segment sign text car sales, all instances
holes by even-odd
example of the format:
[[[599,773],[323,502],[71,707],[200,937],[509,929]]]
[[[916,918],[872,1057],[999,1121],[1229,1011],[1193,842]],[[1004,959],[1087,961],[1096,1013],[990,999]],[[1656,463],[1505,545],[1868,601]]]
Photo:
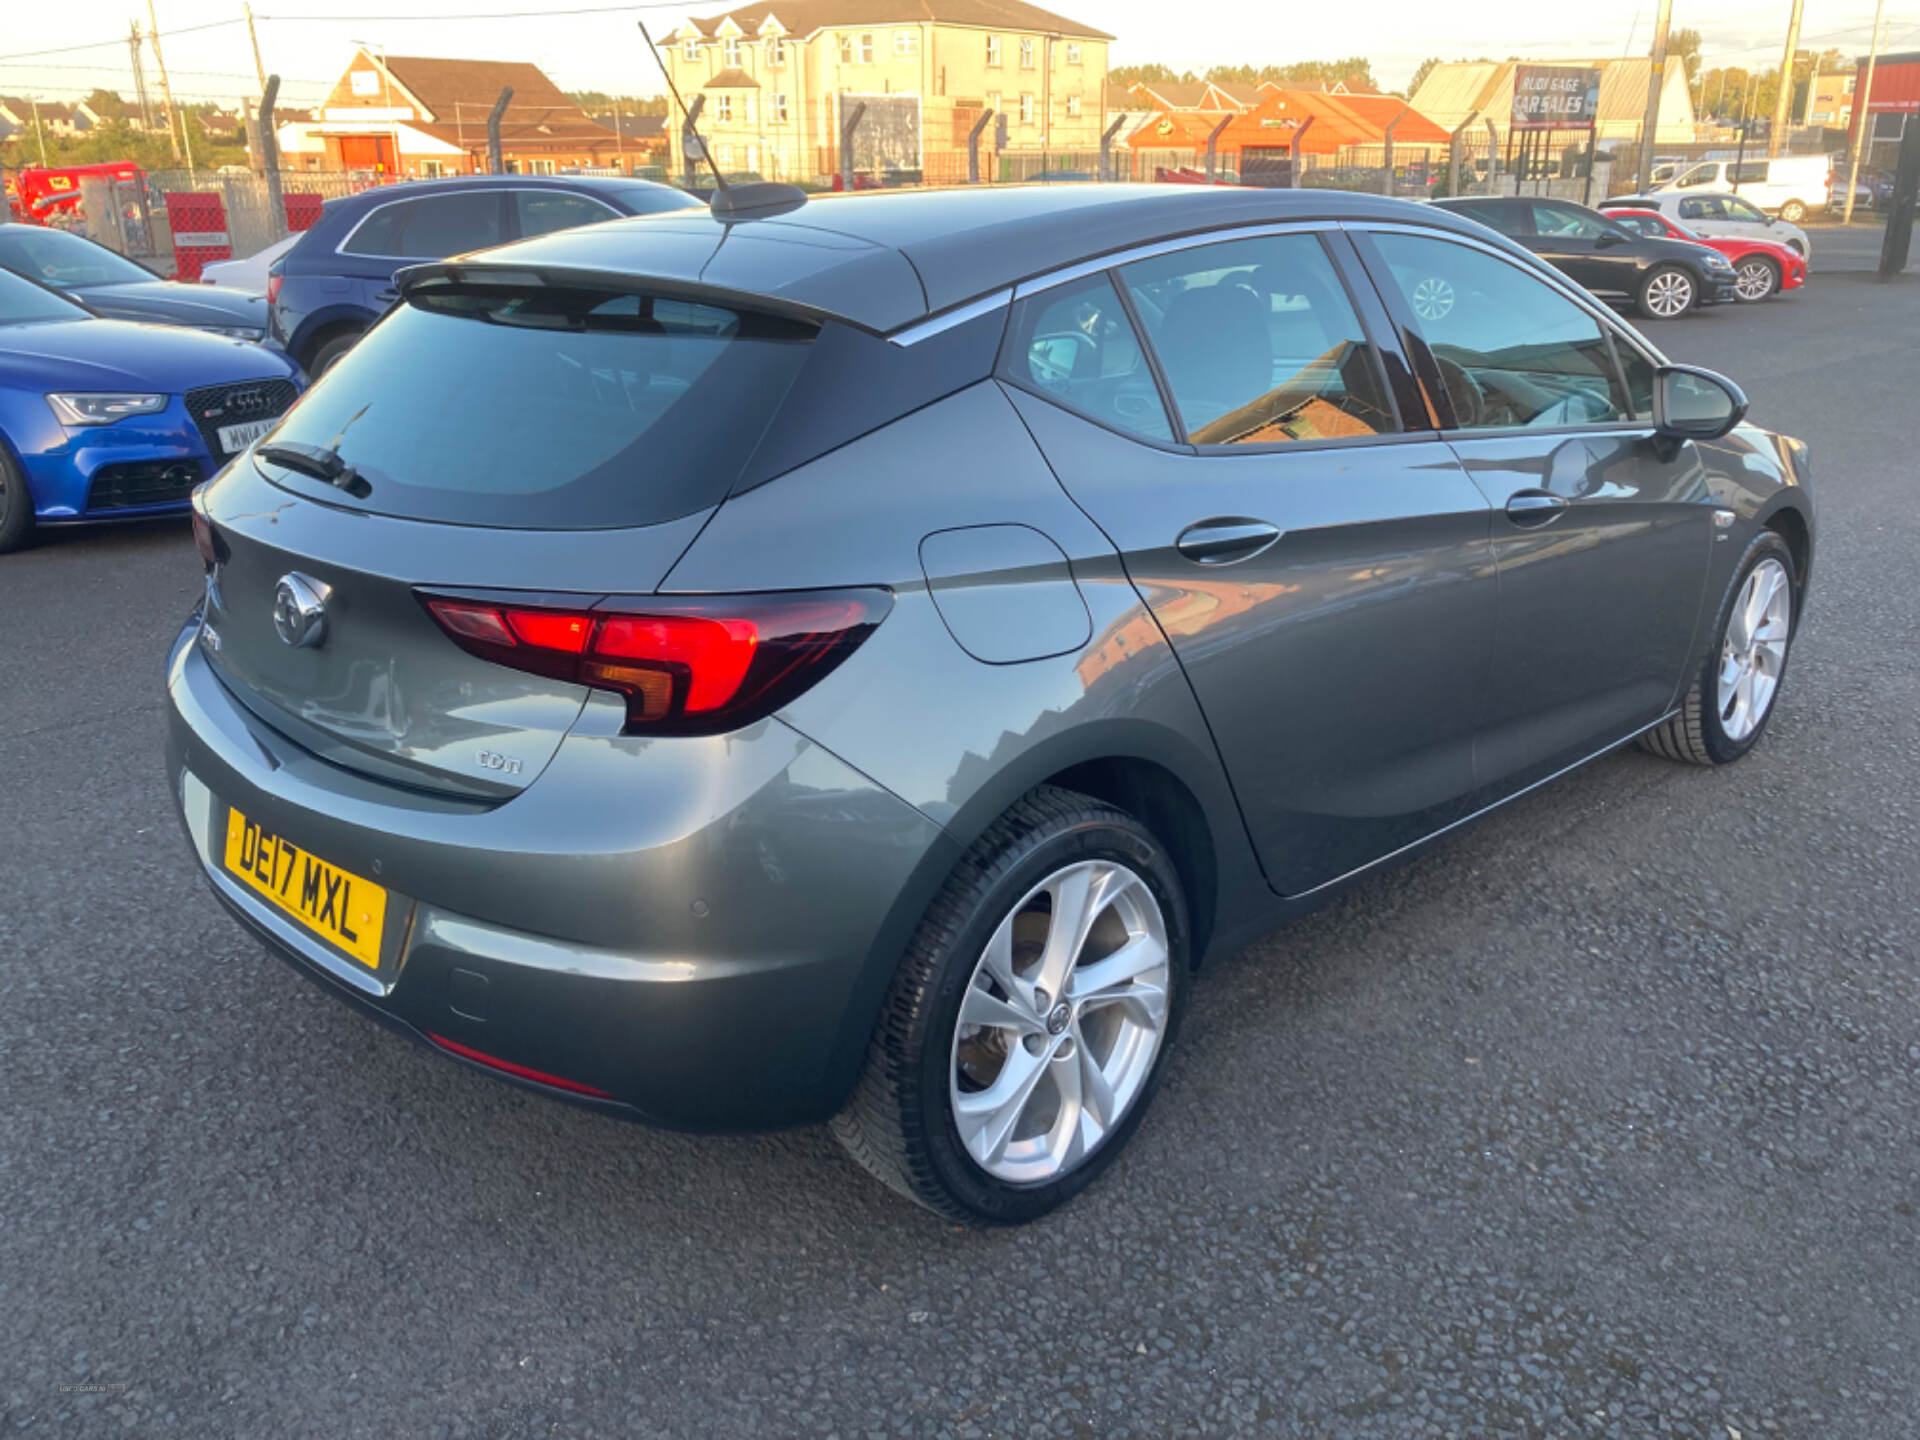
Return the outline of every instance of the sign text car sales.
[[[1510,126],[1519,130],[1584,129],[1594,126],[1598,108],[1601,73],[1598,68],[1530,65],[1519,65],[1516,70]]]

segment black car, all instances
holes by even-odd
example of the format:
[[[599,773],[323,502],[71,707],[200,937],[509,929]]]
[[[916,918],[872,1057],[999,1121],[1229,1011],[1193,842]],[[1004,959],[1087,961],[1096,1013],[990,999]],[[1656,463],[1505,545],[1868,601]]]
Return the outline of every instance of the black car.
[[[267,299],[271,309],[271,334],[311,376],[318,377],[397,299],[392,276],[402,267],[606,220],[702,205],[697,198],[667,185],[618,177],[469,176],[386,186],[326,202],[319,221],[269,271]]]
[[[267,325],[267,308],[263,300],[236,290],[167,281],[102,245],[65,231],[20,224],[0,225],[0,267],[63,293],[104,318],[181,326],[249,340],[263,339]]]
[[[1452,198],[1434,203],[1477,220],[1536,254],[1602,300],[1632,305],[1648,319],[1676,319],[1697,307],[1736,300],[1736,275],[1729,260],[1706,247],[1636,234],[1597,211],[1570,201],[1539,196]]]

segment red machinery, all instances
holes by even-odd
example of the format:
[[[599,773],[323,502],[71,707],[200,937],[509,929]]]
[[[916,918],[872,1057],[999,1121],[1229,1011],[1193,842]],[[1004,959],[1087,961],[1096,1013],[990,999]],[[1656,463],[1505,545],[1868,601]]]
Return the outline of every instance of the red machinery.
[[[145,179],[140,167],[131,160],[56,168],[24,166],[6,184],[6,200],[16,219],[23,223],[47,225],[57,217],[69,219],[76,218],[81,201],[83,178],[95,177],[122,182],[140,182]]]

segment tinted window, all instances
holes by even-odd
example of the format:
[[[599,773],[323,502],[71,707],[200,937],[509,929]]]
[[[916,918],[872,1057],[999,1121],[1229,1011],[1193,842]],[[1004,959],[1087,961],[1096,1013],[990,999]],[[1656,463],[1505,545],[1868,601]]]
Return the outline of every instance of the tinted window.
[[[1588,240],[1594,240],[1609,232],[1609,225],[1597,215],[1571,206],[1535,201],[1531,206],[1535,231],[1539,236]]]
[[[409,517],[518,528],[595,528],[656,523],[714,504],[738,476],[809,352],[814,329],[783,320],[687,302],[595,290],[543,287],[531,290],[432,290],[393,311],[312,388],[276,432],[275,439],[332,447],[370,483],[364,508]]]
[[[1451,207],[1474,220],[1509,236],[1519,236],[1525,234],[1526,211],[1524,207],[1495,204],[1463,204]]]
[[[1724,208],[1724,215],[1726,219],[1762,224],[1770,223],[1768,216],[1750,203],[1736,197],[1729,197],[1721,202]]]
[[[414,202],[401,234],[402,249],[395,253],[408,258],[435,259],[501,243],[501,195],[495,190],[428,196]]]
[[[527,238],[614,218],[615,212],[599,202],[582,196],[560,191],[525,190],[514,192],[513,199],[517,214],[520,236]]]
[[[88,313],[76,304],[4,270],[0,270],[0,324],[16,324],[52,320],[76,320],[86,318]]]
[[[1109,278],[1101,275],[1047,290],[1026,303],[1009,349],[1006,367],[1013,379],[1107,425],[1158,440],[1172,439],[1162,400],[1131,323]]]
[[[1373,237],[1439,365],[1461,428],[1547,427],[1600,423],[1631,418],[1598,320],[1540,280],[1514,265],[1467,246],[1401,234],[1382,233]]]
[[[1682,219],[1705,220],[1715,220],[1725,218],[1725,209],[1722,201],[1717,197],[1684,198],[1680,202],[1680,215]]]
[[[1287,235],[1211,244],[1136,263],[1120,271],[1160,362],[1189,438],[1199,444],[1264,443],[1369,435],[1396,428],[1371,347],[1324,247],[1313,235]]]
[[[365,216],[342,247],[344,253],[361,255],[396,256],[400,254],[400,235],[408,218],[419,201],[387,204],[376,208]]]
[[[99,284],[145,282],[156,279],[155,275],[115,253],[78,236],[36,226],[9,224],[0,226],[0,266],[58,288],[76,288]]]
[[[1653,416],[1653,398],[1655,365],[1625,340],[1616,340],[1615,351],[1625,377],[1626,389],[1633,416],[1636,420],[1651,420]]]
[[[1620,225],[1640,235],[1657,237],[1665,234],[1664,227],[1660,221],[1650,216],[1643,216],[1615,214],[1611,217]]]
[[[1742,184],[1763,183],[1769,178],[1769,164],[1765,159],[1734,164],[1728,167],[1729,182],[1736,185]]]
[[[1708,164],[1691,169],[1681,174],[1675,183],[1678,188],[1696,188],[1715,184],[1719,177],[1718,165]]]

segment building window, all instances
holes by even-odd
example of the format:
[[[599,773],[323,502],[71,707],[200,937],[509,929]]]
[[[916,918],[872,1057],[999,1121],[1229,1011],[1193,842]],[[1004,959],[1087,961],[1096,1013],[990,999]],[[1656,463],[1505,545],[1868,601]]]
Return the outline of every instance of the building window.
[[[785,42],[781,37],[775,36],[769,38],[766,43],[766,63],[769,68],[777,68],[784,65],[786,58],[786,49]]]
[[[731,169],[733,157],[732,145],[723,143],[718,146],[718,162],[723,171]]]
[[[721,94],[716,97],[716,111],[717,119],[721,122],[730,122],[733,117],[733,96],[726,94]]]
[[[839,62],[843,65],[851,65],[854,61],[854,38],[851,34],[841,33],[838,37]]]
[[[996,115],[1002,114],[1003,94],[997,90],[987,93],[986,100],[986,109]]]
[[[1022,69],[1035,69],[1035,61],[1034,40],[1030,37],[1023,37],[1019,43],[1020,63]]]
[[[524,162],[524,174],[550,176],[556,174],[556,165],[553,159],[530,159]]]
[[[862,33],[859,37],[859,59],[861,64],[872,64],[874,60],[874,35],[870,33]]]
[[[1076,95],[1066,97],[1066,113],[1069,118],[1079,119],[1081,115],[1081,97]]]
[[[697,62],[700,57],[700,40],[696,37],[686,37],[683,41],[682,55],[686,62]]]
[[[990,67],[1000,67],[1002,63],[1001,37],[989,34],[986,38],[986,64]]]
[[[776,93],[773,98],[773,120],[778,123],[783,123],[789,120],[788,96],[784,93]]]
[[[1035,106],[1035,98],[1032,92],[1023,92],[1020,97],[1020,123],[1024,125],[1030,125],[1034,122]]]
[[[420,162],[420,174],[426,178],[440,178],[446,174],[443,161],[432,159],[425,159]]]
[[[741,64],[741,45],[738,37],[728,37],[724,43],[724,65],[729,68],[738,68]]]
[[[1066,46],[1066,63],[1070,65],[1080,65],[1082,61],[1081,45],[1076,42],[1069,42]]]
[[[1857,76],[1852,76],[1846,77],[1844,84],[1844,94],[1849,95],[1853,95],[1855,91]]]
[[[896,56],[912,56],[918,53],[918,32],[913,30],[895,30],[893,37],[893,48]]]

